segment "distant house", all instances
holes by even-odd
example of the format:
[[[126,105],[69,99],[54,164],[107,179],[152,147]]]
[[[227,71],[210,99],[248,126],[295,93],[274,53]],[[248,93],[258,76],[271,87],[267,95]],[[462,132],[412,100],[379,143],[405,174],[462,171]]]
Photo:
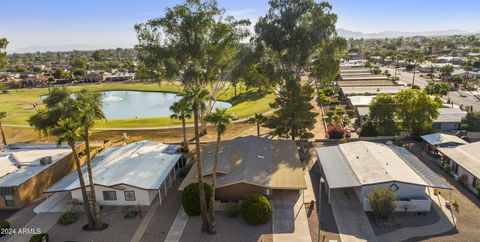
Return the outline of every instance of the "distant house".
[[[41,196],[46,189],[69,173],[74,169],[74,164],[72,161],[71,149],[66,146],[58,146],[55,144],[12,144],[0,150],[0,209],[20,209]],[[83,151],[84,145],[77,148],[79,152]]]
[[[126,145],[113,147],[107,149],[100,153],[92,159],[93,175],[95,186],[96,197],[100,205],[119,205],[123,206],[130,205],[140,205],[149,206],[158,195],[161,203],[176,176],[180,166],[180,160],[181,156],[178,152],[179,145],[167,145],[162,143],[150,141],[141,141]],[[73,200],[79,202],[83,202],[78,176],[76,172],[73,172],[49,188],[46,192],[49,193],[68,192]],[[83,170],[85,184],[89,184],[87,169],[84,165]]]
[[[369,112],[369,106],[372,101],[374,97],[375,96],[349,96],[348,98],[350,102],[350,103],[354,108],[358,116],[358,121],[361,125],[362,122],[368,118]]]
[[[280,190],[292,190],[300,192],[306,188],[303,167],[300,160],[295,141],[279,140],[272,140],[265,138],[254,136],[248,136],[221,142],[217,170],[216,199],[222,201],[236,201],[244,199],[248,194],[255,193],[270,196]],[[203,174],[205,182],[210,183],[213,170],[213,164],[216,144],[213,142],[208,144],[202,152]],[[183,190],[188,185],[197,181],[197,170],[192,168],[180,186],[179,190]]]
[[[406,86],[350,86],[346,87],[341,87],[341,93],[345,96],[362,95],[366,95],[389,94],[395,94],[403,90],[408,89],[408,87]]]
[[[84,77],[84,81],[87,82],[98,82],[102,81],[102,75],[96,72],[92,71],[88,72]]]
[[[125,81],[134,79],[134,75],[133,73],[121,72],[116,72],[115,74],[108,76],[105,77],[105,81]]]
[[[424,149],[431,154],[437,154],[437,149],[441,147],[455,147],[459,145],[469,144],[466,141],[454,135],[452,135],[441,133],[433,133],[435,134],[430,134],[421,136],[421,137],[425,142],[426,144]]]
[[[403,147],[393,146],[370,142],[362,141],[358,141],[339,145],[317,148],[317,153],[321,170],[321,174],[326,180],[325,184],[329,200],[331,191],[345,189],[345,192],[353,191],[365,211],[373,211],[368,201],[369,194],[376,188],[387,188],[392,190],[396,193],[398,206],[395,211],[402,212],[427,212],[431,210],[431,200],[426,194],[426,188],[431,187],[435,188],[450,189],[449,185],[445,183],[442,179],[426,166],[425,164]]]
[[[454,178],[462,183],[473,192],[480,195],[479,190],[480,192],[480,142],[473,143],[462,145],[455,147],[444,147],[438,148],[439,153],[441,156],[441,161],[445,162],[449,165],[450,169],[450,174],[454,175]]]
[[[46,85],[49,79],[49,77],[44,75],[37,74],[35,75],[30,75],[26,77],[21,80],[21,86],[25,88],[28,87],[35,87],[43,85]]]
[[[433,126],[436,130],[441,131],[449,131],[456,130],[460,129],[461,122],[464,117],[466,116],[466,112],[458,108],[440,108],[436,110],[438,110],[439,114],[438,118],[434,121]]]

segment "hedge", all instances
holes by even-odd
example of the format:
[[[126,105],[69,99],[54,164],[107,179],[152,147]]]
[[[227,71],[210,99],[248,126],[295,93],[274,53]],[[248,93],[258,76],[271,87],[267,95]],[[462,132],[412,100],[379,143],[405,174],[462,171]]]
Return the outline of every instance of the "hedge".
[[[185,211],[189,216],[195,216],[200,215],[201,211],[200,207],[200,203],[199,198],[200,200],[199,191],[199,184],[197,183],[192,183],[190,184],[184,188],[182,195],[182,204]],[[209,204],[212,191],[212,189],[210,185],[206,183],[204,183],[204,187],[207,205]]]
[[[3,230],[8,229],[10,228],[10,224],[9,222],[4,220],[0,220],[0,229]],[[0,237],[6,234],[4,233],[0,233]]]
[[[72,212],[66,212],[57,220],[57,224],[65,225],[69,225],[74,223],[77,219],[76,214]]]
[[[250,194],[242,201],[241,206],[241,213],[243,217],[248,224],[255,225],[264,224],[269,221],[272,213],[272,207],[270,203],[266,197],[262,195],[258,194]]]
[[[42,242],[45,237],[45,241],[49,242],[49,237],[48,233],[39,233],[41,234],[36,234],[32,235],[29,241],[30,242]]]

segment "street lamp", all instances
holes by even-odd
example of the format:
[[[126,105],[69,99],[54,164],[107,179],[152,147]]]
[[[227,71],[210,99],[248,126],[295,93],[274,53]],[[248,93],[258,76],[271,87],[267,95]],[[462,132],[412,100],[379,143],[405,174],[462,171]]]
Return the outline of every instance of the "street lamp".
[[[319,199],[317,203],[318,222],[318,241],[320,241],[321,223],[321,211],[322,193],[322,184],[326,182],[320,174],[319,185]]]

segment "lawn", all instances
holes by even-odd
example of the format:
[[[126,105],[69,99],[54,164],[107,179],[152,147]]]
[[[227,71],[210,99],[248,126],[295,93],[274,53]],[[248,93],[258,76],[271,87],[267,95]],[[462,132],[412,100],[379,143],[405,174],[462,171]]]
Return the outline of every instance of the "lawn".
[[[0,94],[0,111],[7,111],[7,117],[2,122],[6,124],[13,124],[26,125],[29,117],[42,107],[42,102],[40,96],[48,94],[48,88],[35,88],[33,89],[25,89],[11,90],[11,92],[6,94]],[[243,88],[237,88],[237,97],[234,97],[234,91],[232,87],[228,86],[217,96],[217,100],[230,102],[233,106],[228,110],[240,118],[247,118],[252,116],[256,113],[263,113],[270,110],[269,103],[273,102],[274,98],[274,94],[261,95],[257,92]],[[180,86],[170,83],[165,82],[160,84],[135,83],[101,84],[92,85],[70,86],[68,88],[75,92],[85,88],[92,91],[109,91],[120,90],[145,91],[179,93],[181,90]],[[114,128],[125,127],[131,128],[134,127],[149,127],[176,126],[182,123],[177,120],[172,120],[168,117],[157,117],[159,118],[116,119],[98,122],[96,127],[103,128],[116,127]],[[37,108],[33,108],[33,104],[38,104]]]

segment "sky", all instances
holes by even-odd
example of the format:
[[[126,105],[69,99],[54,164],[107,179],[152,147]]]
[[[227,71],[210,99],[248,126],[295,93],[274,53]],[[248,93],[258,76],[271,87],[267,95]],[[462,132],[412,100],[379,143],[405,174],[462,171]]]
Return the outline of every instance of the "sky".
[[[133,47],[136,42],[136,35],[133,26],[138,23],[157,17],[162,16],[165,8],[178,4],[182,0],[0,0],[0,37],[6,37],[9,41],[8,52],[40,51],[60,49],[93,49],[102,48]],[[480,0],[330,0],[334,11],[338,16],[337,28],[370,33],[385,31],[410,31],[415,32],[441,30],[458,29],[475,32],[480,31]],[[227,14],[240,18],[249,18],[254,22],[267,11],[269,6],[267,0],[218,0],[219,6],[225,8]]]

